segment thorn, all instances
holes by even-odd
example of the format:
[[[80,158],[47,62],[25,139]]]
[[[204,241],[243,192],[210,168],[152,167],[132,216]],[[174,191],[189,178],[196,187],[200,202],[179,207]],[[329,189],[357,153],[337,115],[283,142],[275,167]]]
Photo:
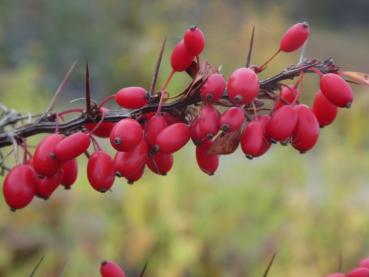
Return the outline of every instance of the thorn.
[[[254,44],[254,40],[255,28],[255,24],[252,29],[252,32],[250,40],[249,48],[247,57],[245,66],[248,68],[250,66],[252,53]]]
[[[88,62],[86,62],[85,82],[85,88],[86,106],[86,113],[89,114],[90,114],[91,108],[91,99],[90,88],[90,84],[89,67]]]
[[[270,261],[269,262],[267,267],[263,275],[263,277],[267,277],[272,265],[273,265],[273,263],[277,253],[274,253]]]
[[[164,51],[167,39],[167,36],[165,36],[163,41],[162,44],[159,55],[157,59],[157,61],[154,73],[153,74],[151,83],[149,93],[150,97],[154,93],[156,85],[159,72],[162,59],[162,58]]]
[[[77,63],[76,60],[70,67],[66,74],[65,75],[62,81],[59,85],[56,91],[55,92],[53,97],[50,102],[46,112],[45,114],[47,114],[51,112],[51,111],[54,107],[56,101],[61,92],[69,78],[71,74]]]
[[[143,277],[146,270],[148,266],[148,261],[147,261],[144,266],[139,276],[139,277]]]
[[[42,256],[38,262],[33,269],[30,275],[29,276],[29,277],[33,277],[36,272],[41,264],[45,256]]]

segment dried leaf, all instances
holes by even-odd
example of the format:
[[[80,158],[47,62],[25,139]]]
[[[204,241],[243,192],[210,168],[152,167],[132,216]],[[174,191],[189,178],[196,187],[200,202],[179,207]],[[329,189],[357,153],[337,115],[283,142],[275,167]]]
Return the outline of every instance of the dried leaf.
[[[369,86],[369,74],[360,72],[346,71],[341,71],[338,73],[342,76],[348,77],[350,79],[360,84],[363,84]]]
[[[229,133],[225,133],[215,139],[214,143],[213,143],[208,152],[210,154],[230,154],[234,152],[237,148],[238,147],[240,138],[241,132],[240,130]]]

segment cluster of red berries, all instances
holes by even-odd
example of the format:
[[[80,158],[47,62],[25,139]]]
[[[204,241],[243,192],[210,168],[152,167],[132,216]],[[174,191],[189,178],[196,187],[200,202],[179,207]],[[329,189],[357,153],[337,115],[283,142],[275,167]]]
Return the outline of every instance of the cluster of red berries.
[[[293,86],[281,84],[279,95],[275,94],[273,105],[264,114],[255,104],[261,91],[258,73],[266,68],[266,63],[261,66],[243,67],[235,70],[227,80],[218,72],[209,75],[203,82],[197,93],[202,102],[200,107],[196,106],[184,116],[180,117],[161,110],[162,105],[167,99],[166,87],[174,73],[186,70],[196,61],[198,72],[200,68],[200,55],[205,45],[205,36],[198,27],[191,27],[185,33],[183,38],[175,47],[171,56],[172,72],[158,94],[160,98],[156,112],[148,112],[137,118],[125,118],[115,123],[102,120],[108,111],[102,104],[98,107],[101,114],[101,121],[85,124],[83,129],[67,136],[57,133],[46,136],[38,145],[33,155],[26,149],[27,154],[23,164],[18,164],[10,170],[4,181],[3,188],[4,198],[12,210],[21,209],[30,203],[34,196],[48,199],[60,184],[69,189],[77,179],[77,157],[85,153],[88,157],[87,174],[89,182],[94,189],[100,192],[107,192],[112,186],[116,176],[125,177],[130,184],[136,181],[143,175],[146,166],[156,174],[165,175],[171,170],[173,163],[173,153],[181,149],[191,138],[196,147],[196,159],[200,169],[211,176],[219,166],[219,154],[211,148],[217,138],[229,134],[235,134],[242,150],[249,159],[265,154],[273,143],[290,144],[302,153],[310,150],[317,142],[320,128],[332,123],[336,116],[338,107],[350,107],[353,97],[350,86],[338,73],[324,73],[314,68],[310,69],[320,75],[320,89],[317,93],[312,107],[299,103],[300,92],[298,87],[303,77]],[[139,109],[151,104],[148,92],[142,87],[126,87],[109,97],[115,99],[116,104],[125,109]],[[291,52],[301,47],[308,39],[310,28],[305,22],[293,25],[283,36],[278,51],[273,56],[280,52]],[[114,159],[98,145],[95,137],[109,138],[112,146],[117,152]],[[94,153],[87,152],[92,141]],[[228,104],[223,106],[221,100],[226,100]],[[217,107],[223,108],[221,113]]]
[[[369,277],[369,257],[368,257],[366,258],[365,258],[359,262],[358,266],[353,269],[348,273],[337,272],[325,276],[328,277]]]

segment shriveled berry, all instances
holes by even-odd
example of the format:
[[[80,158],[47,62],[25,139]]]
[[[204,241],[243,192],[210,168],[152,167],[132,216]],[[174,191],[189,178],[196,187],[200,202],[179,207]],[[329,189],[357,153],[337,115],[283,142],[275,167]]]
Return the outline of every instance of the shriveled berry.
[[[110,141],[112,146],[118,151],[124,152],[133,149],[141,140],[143,136],[143,130],[140,124],[136,120],[132,119],[122,119],[115,125],[110,134]]]
[[[65,188],[66,189],[70,189],[70,188],[75,182],[78,176],[78,164],[76,159],[71,159],[73,160],[68,161],[63,164],[62,171],[63,173],[61,183]]]
[[[193,27],[187,29],[184,35],[184,43],[189,52],[195,56],[196,56],[200,55],[203,50],[205,46],[205,37],[202,31],[197,26],[193,26]]]
[[[140,87],[127,87],[120,89],[115,95],[115,100],[118,105],[124,108],[129,109],[137,109],[142,107],[148,104],[148,94],[146,90],[144,88]]]
[[[95,131],[94,129],[93,135],[100,137],[105,138],[109,137],[111,130],[114,127],[115,123],[113,122],[101,122],[103,123],[89,123],[85,124],[86,130],[87,128],[90,132],[91,131],[95,128],[97,124],[99,124],[98,128]],[[101,107],[100,110],[102,113],[106,113],[110,110],[104,107]]]
[[[61,162],[56,159],[55,151],[56,145],[64,139],[64,136],[59,134],[52,134],[45,137],[38,145],[36,149],[33,157],[32,164],[37,173],[46,176],[51,176],[55,174],[59,170],[61,166]]]
[[[216,135],[218,133],[220,126],[220,114],[218,110],[212,105],[210,104],[205,104],[201,109],[200,114],[198,118],[198,125],[199,131],[202,137],[206,137],[209,139]]]
[[[298,119],[295,129],[292,136],[292,146],[298,150],[302,153],[307,151],[314,147],[319,137],[320,128],[319,127],[319,123],[317,119],[312,111],[308,106],[302,104],[298,104],[300,105],[295,106],[295,110],[297,111]]]
[[[87,175],[89,182],[94,189],[100,192],[105,192],[111,188],[114,182],[115,176],[114,162],[110,155],[105,152],[101,150],[97,151],[91,155],[88,161],[87,170]]]
[[[181,40],[181,41],[177,43],[172,53],[171,58],[171,64],[173,71],[180,72],[185,70],[192,64],[194,57],[194,55],[186,48],[183,40]]]
[[[234,104],[239,105],[251,103],[257,95],[259,91],[259,80],[255,72],[248,68],[239,68],[233,72],[229,78],[227,86],[228,90],[228,94],[229,98]]]
[[[298,23],[289,28],[284,34],[281,40],[280,45],[280,50],[284,52],[291,52],[296,50],[302,46],[308,38],[309,37],[310,29],[308,23],[304,22],[302,23]]]
[[[346,277],[369,277],[369,269],[367,268],[361,267],[359,267],[352,270],[352,271],[346,274]]]
[[[190,137],[190,130],[188,125],[184,123],[176,123],[167,127],[161,131],[157,137],[155,142],[154,149],[162,153],[174,153],[180,149],[189,141]]]
[[[110,261],[103,261],[100,266],[100,272],[102,277],[126,277],[126,275],[125,273],[119,265],[114,262]]]
[[[115,169],[122,176],[128,176],[133,172],[137,171],[138,170],[145,164],[147,155],[148,149],[146,141],[143,138],[141,141],[136,147],[131,150],[127,152],[118,152],[115,157],[114,161]]]
[[[46,199],[44,200],[48,199],[61,183],[63,177],[63,173],[60,169],[57,173],[52,176],[48,177],[42,177],[38,179],[38,182],[36,182],[36,195],[41,198]]]
[[[267,136],[273,141],[284,141],[288,139],[292,134],[294,130],[297,123],[297,119],[298,119],[296,110],[292,106],[288,105],[284,105],[274,112],[267,126],[266,131]]]
[[[203,100],[203,101],[214,102],[219,100],[223,95],[225,90],[226,85],[223,74],[215,73],[210,75],[200,90],[200,95]]]
[[[292,104],[295,100],[298,94],[298,88],[297,88],[293,86],[282,86],[280,90],[280,95],[277,101],[275,102],[274,109],[275,110],[279,108],[284,105],[288,104]]]
[[[353,93],[351,88],[345,80],[340,76],[336,74],[332,73],[328,73],[321,76],[320,81],[320,89],[327,99],[335,105],[339,107],[344,107],[349,108],[353,101]]]
[[[242,125],[245,119],[245,113],[243,109],[238,107],[232,107],[223,112],[223,113],[220,119],[220,128],[225,132],[232,132],[238,130]]]
[[[160,152],[153,155],[148,155],[146,159],[146,164],[152,172],[157,173],[155,174],[165,175],[170,171],[173,165],[173,154],[169,154],[161,153]]]
[[[212,154],[208,153],[210,148],[213,143],[213,141],[205,141],[196,147],[196,157],[197,163],[201,170],[207,174],[210,175],[214,175],[214,174],[217,169],[219,165],[219,155],[215,154]]]
[[[145,138],[149,146],[154,146],[155,142],[157,136],[162,130],[168,126],[167,122],[164,116],[160,115],[153,115],[148,121],[145,128]]]
[[[332,123],[335,119],[338,111],[337,107],[328,100],[321,91],[318,91],[314,99],[313,110],[314,113],[318,120],[320,127],[323,127]]]
[[[260,155],[259,153],[263,150],[264,140],[264,136],[265,128],[262,122],[258,120],[254,120],[250,122],[249,123],[246,128],[242,132],[240,141],[242,150],[245,154],[247,158],[252,159],[252,158]]]
[[[17,165],[10,170],[6,176],[3,185],[3,192],[4,198],[9,207],[13,210],[24,208],[26,206],[31,202],[36,192],[35,188],[37,180],[37,176],[33,168],[29,165]]]
[[[65,162],[73,159],[76,158],[87,150],[90,144],[90,137],[88,134],[81,132],[77,132],[65,138],[56,145],[55,150],[55,154],[58,160]]]

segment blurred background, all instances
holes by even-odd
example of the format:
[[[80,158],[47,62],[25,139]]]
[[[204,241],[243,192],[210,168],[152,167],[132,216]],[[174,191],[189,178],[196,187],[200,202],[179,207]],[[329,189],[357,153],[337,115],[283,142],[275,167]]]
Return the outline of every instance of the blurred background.
[[[231,156],[222,156],[220,168],[214,177],[208,177],[197,168],[192,144],[176,155],[174,168],[166,178],[147,172],[142,180],[131,187],[118,178],[113,188],[113,193],[99,194],[90,188],[86,180],[84,156],[79,159],[80,171],[78,182],[70,192],[60,188],[48,202],[37,199],[26,209],[11,213],[2,198],[0,206],[0,276],[27,276],[42,255],[46,257],[36,276],[58,276],[66,262],[64,276],[99,276],[99,262],[104,259],[116,260],[130,276],[137,276],[146,261],[150,261],[146,276],[172,277],[177,276],[210,276],[214,277],[261,276],[274,252],[278,254],[269,276],[320,276],[338,269],[339,256],[342,252],[344,270],[348,270],[369,253],[369,137],[368,120],[369,88],[354,86],[355,100],[351,110],[340,110],[335,125],[322,129],[320,141],[313,151],[302,156],[290,147],[273,146],[267,155],[249,162],[239,151]],[[195,24],[201,27],[208,39],[203,57],[216,66],[221,65],[226,76],[244,63],[252,25],[257,26],[253,63],[261,64],[278,48],[281,35],[294,22],[309,21],[312,30],[306,53],[307,57],[324,58],[331,57],[346,70],[369,72],[368,54],[369,44],[369,0],[299,0],[277,1],[265,0],[243,1],[239,0],[223,1],[164,0],[158,1],[76,0],[0,0],[0,101],[10,108],[35,113],[44,111],[55,90],[68,68],[75,61],[79,62],[57,105],[57,109],[81,105],[68,102],[84,95],[84,65],[87,60],[90,65],[93,98],[99,101],[121,87],[135,85],[148,87],[162,40],[167,34],[168,42],[159,79],[163,82],[170,70],[169,61],[170,51],[188,26]],[[271,76],[286,66],[297,62],[299,53],[280,54],[261,77]],[[317,87],[318,78],[308,76],[304,82],[303,100],[310,104]],[[182,74],[178,74],[168,89],[174,93],[180,91],[190,79]]]

